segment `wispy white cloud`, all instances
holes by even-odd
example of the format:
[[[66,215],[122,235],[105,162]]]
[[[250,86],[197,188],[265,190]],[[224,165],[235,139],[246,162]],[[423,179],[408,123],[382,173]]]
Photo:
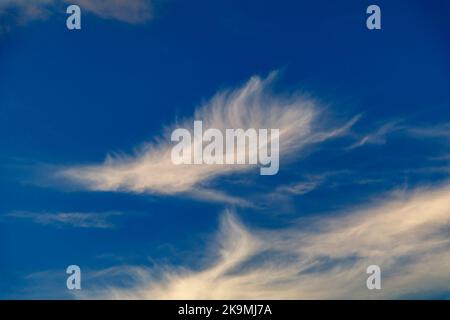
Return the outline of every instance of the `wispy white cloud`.
[[[430,160],[437,161],[450,161],[450,154],[444,154],[444,155],[433,157],[430,158]]]
[[[166,128],[164,134],[153,142],[145,145],[133,155],[121,156],[108,156],[104,164],[75,166],[59,170],[57,175],[88,189],[99,191],[123,191],[139,193],[178,194],[179,193],[195,193],[199,195],[205,195],[206,184],[217,177],[250,170],[256,166],[244,165],[174,165],[171,160],[172,145],[170,141],[171,131],[176,128],[192,128],[194,120],[202,120],[204,130],[211,128],[222,130],[229,128],[257,129],[270,128],[280,129],[280,153],[281,161],[287,161],[291,158],[301,156],[301,152],[307,147],[344,134],[355,122],[356,118],[337,128],[330,129],[326,122],[324,109],[319,106],[317,102],[298,93],[276,94],[271,90],[271,85],[277,73],[273,73],[265,79],[255,76],[241,87],[233,90],[225,90],[218,93],[208,102],[196,110],[193,117]],[[203,142],[193,139],[192,143],[194,147]],[[223,194],[216,194],[216,198],[225,199]],[[210,196],[212,191],[208,191]]]
[[[83,228],[98,228],[105,229],[115,227],[110,220],[111,217],[121,215],[121,213],[117,212],[90,213],[72,212],[61,212],[57,213],[17,211],[6,215],[6,217],[25,219],[27,219],[43,225],[50,225],[60,227],[69,226]]]
[[[71,4],[79,5],[83,13],[90,13],[104,19],[110,19],[133,24],[145,23],[153,18],[153,9],[152,0],[53,0],[0,0],[0,20],[2,20],[1,29],[5,30],[9,30],[12,25],[23,25],[36,20],[44,20],[57,12],[64,15],[67,13],[61,9]]]
[[[81,298],[172,299],[321,299],[341,298],[349,299],[410,297],[419,294],[423,297],[427,295],[436,295],[449,292],[450,274],[450,188],[448,184],[438,188],[417,190],[407,193],[394,193],[362,208],[353,209],[338,216],[324,216],[305,219],[298,225],[287,229],[265,230],[245,227],[231,212],[223,216],[220,230],[217,235],[217,239],[211,247],[212,253],[204,268],[196,269],[162,267],[158,268],[132,267],[115,269],[115,273],[119,272],[133,279],[134,285],[126,288],[119,286],[98,287],[91,291],[81,293]],[[380,265],[382,272],[382,290],[368,290],[366,286],[366,267],[373,264]]]
[[[230,206],[245,207],[256,207],[255,203],[250,199],[228,194],[224,192],[214,189],[199,188],[195,188],[188,193],[192,198],[207,202],[217,202],[226,204]]]
[[[348,150],[354,149],[369,144],[374,144],[381,145],[386,143],[386,139],[389,134],[396,131],[404,129],[404,126],[400,126],[398,122],[389,122],[378,128],[378,129],[371,133],[364,135],[360,138],[354,144],[350,145],[347,149]]]
[[[428,138],[430,139],[450,141],[450,123],[438,123],[431,126],[423,126],[416,124],[409,124],[404,121],[391,121],[386,123],[371,133],[365,134],[353,133],[353,135],[357,137],[357,141],[347,148],[349,150],[354,149],[369,144],[376,144],[380,145],[385,144],[389,135],[395,132],[399,132],[404,135],[411,138],[420,139]]]
[[[286,195],[303,195],[309,193],[317,188],[325,181],[326,177],[325,175],[319,175],[317,176],[310,176],[307,180],[279,186],[273,191],[273,194]]]
[[[66,2],[79,5],[81,9],[94,14],[104,19],[112,19],[133,24],[138,24],[148,22],[153,16],[153,8],[151,0],[110,0],[106,1],[102,0],[66,0]]]
[[[1,27],[0,31],[3,30],[9,30],[11,26],[7,24],[16,24],[21,25],[25,24],[30,21],[39,20],[43,20],[49,17],[51,13],[50,8],[56,3],[55,0],[0,0],[0,17],[2,21],[0,25]]]
[[[450,123],[444,123],[428,127],[419,127],[409,128],[408,131],[411,134],[417,137],[426,138],[442,138],[447,140],[450,141]]]

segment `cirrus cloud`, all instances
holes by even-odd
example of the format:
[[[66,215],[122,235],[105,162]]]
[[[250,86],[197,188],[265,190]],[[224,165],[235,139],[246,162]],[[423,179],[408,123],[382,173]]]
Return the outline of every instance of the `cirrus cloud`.
[[[417,296],[440,296],[450,294],[450,235],[450,188],[447,184],[433,189],[420,189],[406,193],[394,193],[378,201],[361,208],[352,209],[341,215],[316,217],[299,221],[299,224],[285,229],[266,230],[245,227],[231,211],[223,215],[220,229],[210,249],[211,254],[205,265],[197,269],[168,267],[148,268],[140,266],[119,267],[100,272],[97,277],[105,278],[111,273],[116,276],[134,279],[130,286],[98,286],[76,297],[82,298],[159,299],[337,299],[404,298]],[[382,272],[382,290],[368,290],[366,286],[366,268],[371,264],[380,265]]]
[[[111,217],[118,216],[123,213],[117,212],[104,212],[100,213],[94,212],[59,212],[55,213],[45,212],[38,212],[17,211],[6,214],[4,217],[15,218],[19,219],[30,220],[39,224],[60,227],[64,227],[68,226],[82,228],[97,228],[102,229],[113,228],[114,224],[110,220]]]
[[[237,198],[232,199],[222,193],[212,197],[210,192],[205,192],[205,185],[215,178],[240,172],[246,172],[256,167],[249,165],[210,165],[206,164],[190,165],[175,165],[171,160],[172,145],[170,141],[171,131],[179,127],[192,129],[193,120],[202,120],[204,129],[215,128],[223,131],[228,128],[258,129],[275,128],[280,129],[280,156],[283,161],[287,161],[291,158],[301,156],[301,152],[307,147],[343,135],[357,120],[357,116],[341,126],[331,128],[325,121],[325,110],[314,100],[298,93],[276,94],[270,88],[277,74],[274,72],[265,79],[255,76],[239,88],[220,91],[206,103],[197,109],[192,117],[166,128],[162,136],[144,145],[136,154],[117,156],[108,155],[104,163],[68,167],[57,170],[57,176],[89,190],[100,191],[116,191],[140,193],[171,194],[189,193],[200,198],[230,200],[236,202]],[[192,142],[193,149],[203,141],[194,138]]]

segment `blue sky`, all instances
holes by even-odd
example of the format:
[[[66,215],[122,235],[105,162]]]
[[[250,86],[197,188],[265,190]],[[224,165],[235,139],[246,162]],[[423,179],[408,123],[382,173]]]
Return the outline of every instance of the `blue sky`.
[[[429,298],[449,298],[449,231],[450,115],[449,4],[445,1],[376,1],[382,12],[382,30],[369,31],[366,27],[368,1],[165,1],[129,0],[125,6],[105,8],[96,0],[78,1],[82,11],[82,30],[67,31],[65,1],[0,1],[0,298],[82,298],[89,297],[176,298]],[[137,187],[135,178],[120,173],[127,164],[133,166],[146,156],[157,163],[171,137],[163,130],[181,119],[192,120],[197,109],[200,116],[216,116],[210,107],[216,96],[224,93],[230,100],[250,83],[255,80],[255,97],[262,97],[261,116],[289,129],[280,139],[294,144],[280,153],[280,172],[274,176],[259,176],[259,170],[208,173],[205,178],[195,176],[182,191],[172,189],[173,181],[167,178],[175,169],[161,170],[154,166],[138,172],[144,188]],[[365,266],[378,263],[383,271],[383,289],[378,292],[365,290]],[[75,294],[66,288],[66,266],[79,264],[83,275],[83,289]],[[311,103],[315,121],[296,127]],[[59,179],[66,170],[72,170],[77,179]],[[103,184],[109,179],[118,179],[118,187]],[[108,154],[115,160],[112,168],[105,160]],[[291,109],[284,105],[286,99],[292,102]],[[153,151],[142,146],[151,142]],[[224,102],[223,113],[230,112]]]

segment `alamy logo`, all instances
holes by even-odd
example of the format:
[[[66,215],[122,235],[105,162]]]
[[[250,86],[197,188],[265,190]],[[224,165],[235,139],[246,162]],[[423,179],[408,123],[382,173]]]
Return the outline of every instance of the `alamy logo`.
[[[377,5],[371,5],[367,8],[366,13],[371,15],[366,19],[366,25],[369,30],[380,30],[381,28],[381,10],[379,6]]]
[[[203,125],[202,121],[194,121],[193,136],[189,130],[182,128],[175,129],[172,133],[171,138],[171,142],[178,142],[172,149],[171,156],[172,162],[177,165],[186,164],[229,165],[245,165],[243,164],[254,165],[258,164],[261,166],[260,171],[260,175],[276,175],[279,169],[279,138],[280,134],[279,129],[261,129],[257,130],[252,128],[246,130],[242,129],[225,129],[224,132],[218,129],[210,128],[203,132]]]
[[[81,10],[79,6],[77,5],[71,5],[67,7],[66,12],[66,13],[71,15],[66,19],[66,25],[69,30],[80,30],[81,28]]]
[[[367,278],[366,285],[369,290],[377,289],[377,290],[381,289],[381,268],[377,265],[371,265],[367,267],[366,272],[368,274],[372,274]]]
[[[66,285],[69,290],[80,290],[81,288],[81,270],[79,266],[77,265],[71,265],[67,267],[66,272],[69,276],[66,281]]]

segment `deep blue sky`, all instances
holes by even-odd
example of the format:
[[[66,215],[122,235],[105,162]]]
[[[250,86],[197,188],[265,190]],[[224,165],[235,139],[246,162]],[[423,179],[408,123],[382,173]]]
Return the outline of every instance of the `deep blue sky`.
[[[368,31],[365,26],[365,9],[373,1],[200,1],[177,1],[157,2],[154,19],[144,25],[134,25],[83,14],[82,31],[68,31],[65,27],[65,11],[57,11],[47,19],[15,27],[0,36],[0,216],[16,211],[39,212],[122,212],[127,214],[113,217],[116,227],[111,229],[57,227],[38,224],[30,220],[3,217],[0,221],[0,298],[65,297],[65,267],[72,263],[91,270],[121,264],[144,264],[154,259],[174,264],[196,265],[207,240],[217,227],[217,220],[224,206],[185,198],[148,196],[121,193],[69,190],[40,181],[39,168],[51,165],[65,165],[102,162],[108,152],[132,152],[133,148],[159,134],[163,126],[172,123],[175,118],[192,115],[194,109],[221,89],[241,84],[253,75],[265,76],[273,70],[280,69],[282,74],[276,85],[284,89],[299,88],[326,104],[337,119],[347,119],[357,114],[364,115],[354,130],[365,133],[375,130],[385,122],[402,120],[412,125],[429,127],[450,121],[450,25],[448,1],[375,1],[382,9],[382,31]],[[242,218],[251,225],[277,226],[293,215],[311,215],[332,210],[349,203],[358,204],[371,195],[390,190],[396,186],[435,182],[446,177],[444,173],[413,173],[414,169],[430,166],[429,158],[443,154],[449,149],[445,141],[416,141],[394,133],[386,144],[359,148],[354,152],[342,152],[340,148],[353,142],[348,138],[328,144],[301,161],[284,166],[273,180],[257,177],[258,188],[290,182],[307,173],[353,170],[353,174],[338,188],[326,186],[293,201],[296,213],[289,212],[276,219],[268,212],[241,209]],[[34,286],[30,274],[54,269],[63,280],[47,287],[43,281]],[[382,182],[362,187],[351,183],[355,176],[371,179],[383,177]]]

